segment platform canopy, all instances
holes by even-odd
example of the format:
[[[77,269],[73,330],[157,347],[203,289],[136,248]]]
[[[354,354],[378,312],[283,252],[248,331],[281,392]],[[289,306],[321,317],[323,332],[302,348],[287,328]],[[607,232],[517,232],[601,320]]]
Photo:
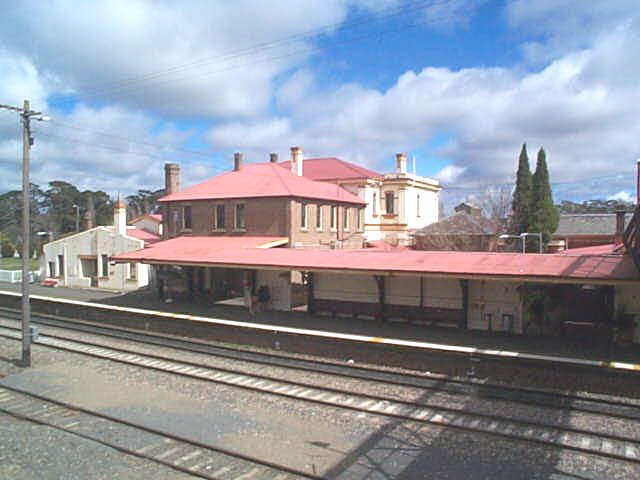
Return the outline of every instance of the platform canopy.
[[[335,250],[279,248],[263,248],[277,245],[279,240],[266,237],[192,237],[184,236],[164,241],[139,251],[115,256],[113,260],[120,262],[136,262],[173,265],[311,271],[323,271],[380,275],[434,276],[457,278],[500,279],[549,282],[614,284],[619,283],[640,283],[640,276],[630,256],[618,254],[577,255],[563,254],[528,254],[514,253],[392,250],[388,251],[377,249]]]

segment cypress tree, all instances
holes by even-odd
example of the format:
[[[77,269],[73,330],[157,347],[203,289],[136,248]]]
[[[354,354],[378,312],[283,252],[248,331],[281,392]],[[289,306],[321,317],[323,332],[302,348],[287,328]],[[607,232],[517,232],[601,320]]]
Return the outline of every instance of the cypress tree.
[[[532,179],[526,147],[526,143],[523,143],[519,158],[516,186],[513,196],[512,205],[512,210],[511,229],[513,233],[520,233],[527,232],[530,224],[530,214],[532,183]]]
[[[559,221],[559,212],[553,201],[546,160],[546,155],[544,149],[540,148],[537,157],[536,169],[533,176],[532,185],[531,210],[531,220],[529,228],[531,232],[542,232],[543,244],[546,245],[557,228]]]

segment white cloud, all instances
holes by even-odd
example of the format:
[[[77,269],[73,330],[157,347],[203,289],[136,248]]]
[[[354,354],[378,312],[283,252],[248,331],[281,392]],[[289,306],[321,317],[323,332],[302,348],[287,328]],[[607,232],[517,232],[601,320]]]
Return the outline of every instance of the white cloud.
[[[556,199],[572,197],[591,198],[595,186],[600,196],[626,188],[633,180],[634,160],[639,154],[640,123],[636,120],[640,106],[640,92],[637,87],[640,68],[635,56],[640,49],[639,18],[626,18],[620,27],[598,34],[590,46],[567,52],[537,69],[509,68],[470,68],[458,70],[428,67],[419,72],[409,71],[399,76],[395,84],[384,92],[354,84],[345,84],[333,90],[305,92],[303,101],[290,111],[288,129],[288,145],[300,144],[306,151],[319,155],[343,155],[350,160],[363,159],[371,166],[377,167],[390,160],[395,152],[416,150],[443,131],[454,139],[438,149],[437,154],[451,161],[451,165],[439,173],[445,181],[481,188],[488,183],[507,183],[513,180],[520,145],[527,141],[532,169],[537,150],[544,145],[552,180],[557,184]],[[223,131],[227,141],[239,144],[246,138],[259,137],[264,149],[281,144],[284,135],[279,130],[272,136],[257,133],[273,131],[273,120],[266,119],[258,123],[234,123],[232,131],[221,125],[212,129],[211,136],[220,138]],[[285,123],[280,116],[277,123]]]
[[[460,175],[464,173],[465,169],[464,167],[460,167],[453,165],[445,167],[438,172],[434,177],[446,186],[446,184],[455,182],[460,176]]]
[[[487,0],[450,0],[446,1],[438,0],[434,0],[427,5],[424,9],[423,16],[426,23],[433,29],[443,31],[450,31],[458,27],[466,27],[476,11]]]
[[[329,25],[336,25],[346,18],[350,4],[377,11],[389,4],[371,5],[369,1],[333,0],[302,2],[293,0],[214,2],[181,2],[178,9],[175,3],[144,0],[85,1],[81,2],[53,1],[46,4],[32,0],[4,5],[0,23],[0,44],[15,57],[37,61],[38,70],[55,79],[56,89],[78,92],[85,98],[143,106],[159,112],[201,116],[249,117],[267,108],[272,94],[274,78],[308,58],[313,37],[300,34]]]
[[[186,185],[230,164],[229,150],[244,151],[248,161],[261,160],[272,150],[286,156],[291,145],[301,145],[307,156],[335,155],[382,169],[391,168],[394,152],[418,150],[442,134],[453,139],[434,153],[452,163],[437,174],[446,184],[476,186],[513,181],[520,144],[527,141],[532,167],[538,147],[544,146],[558,196],[590,198],[594,191],[606,194],[630,190],[635,159],[640,155],[640,125],[636,118],[640,105],[640,63],[635,60],[640,49],[640,22],[635,2],[512,1],[506,5],[508,24],[526,39],[527,62],[512,67],[451,69],[429,67],[399,74],[396,83],[383,91],[355,83],[327,84],[308,61],[314,38],[302,37],[266,50],[251,49],[233,58],[220,58],[221,53],[246,49],[345,20],[351,7],[382,12],[397,1],[343,0],[300,2],[292,0],[182,3],[179,11],[170,3],[143,0],[73,3],[54,0],[41,9],[39,2],[8,3],[0,19],[0,95],[3,103],[68,91],[89,93],[99,85],[118,86],[114,81],[204,60],[197,68],[174,71],[172,76],[149,77],[143,88],[113,90],[97,104],[81,105],[69,112],[55,112],[54,118],[88,129],[66,129],[59,124],[37,125],[33,177],[41,185],[54,178],[68,179],[82,187],[121,191],[161,187],[164,160],[181,161]],[[193,132],[180,130],[160,121],[167,112],[213,122],[205,137],[212,145],[212,159],[175,152]],[[0,114],[0,189],[15,186],[19,180],[15,118]],[[429,2],[432,23],[440,18],[443,28],[462,27],[481,1]],[[166,143],[168,150],[143,143]],[[111,133],[112,137],[95,134],[96,130]],[[116,136],[137,139],[131,143]]]
[[[607,200],[614,200],[624,202],[635,202],[635,197],[632,195],[627,191],[620,191],[615,194],[608,197],[607,196]]]

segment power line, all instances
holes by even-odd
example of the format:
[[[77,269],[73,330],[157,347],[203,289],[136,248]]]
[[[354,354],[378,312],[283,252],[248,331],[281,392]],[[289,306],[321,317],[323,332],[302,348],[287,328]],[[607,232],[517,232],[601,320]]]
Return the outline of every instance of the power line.
[[[75,144],[81,144],[98,148],[113,151],[120,153],[150,158],[155,158],[167,161],[167,156],[153,155],[155,154],[122,149],[112,145],[103,144],[79,140],[75,138],[66,137],[39,131],[38,134],[44,137],[53,138]],[[220,168],[211,163],[211,166],[214,171],[220,171]]]
[[[209,158],[212,154],[212,152],[207,152],[188,149],[167,144],[159,144],[161,143],[143,141],[127,137],[117,135],[88,128],[61,121],[53,118],[50,123],[65,128],[80,131],[84,131],[98,135],[124,141],[131,143],[155,147],[161,149],[168,149],[174,151],[203,156]]]
[[[370,14],[359,17],[355,20],[333,24],[321,27],[265,44],[260,44],[237,51],[149,73],[138,76],[130,77],[104,85],[114,85],[114,88],[97,87],[82,93],[71,95],[65,98],[103,98],[110,93],[132,92],[146,87],[144,85],[135,85],[158,79],[162,82],[182,80],[189,77],[184,77],[164,79],[159,78],[165,75],[171,75],[194,68],[226,61],[235,58],[239,58],[271,49],[277,46],[289,43],[299,42],[301,38],[312,38],[320,33],[340,26],[344,27],[367,23],[372,17],[388,19],[397,16],[406,15],[427,6],[446,4],[444,0],[439,2],[420,1],[412,4],[389,8],[385,12],[392,12],[386,15],[376,14]],[[283,54],[264,58],[204,73],[199,76],[213,75],[234,69],[255,65],[261,63],[289,58],[296,55],[313,53],[322,50],[322,47],[310,47]],[[380,36],[380,31],[372,34],[362,35],[339,42],[334,42],[335,46],[343,45],[364,39],[375,35]],[[401,29],[389,30],[387,34],[396,32]],[[406,25],[402,25],[402,30],[406,32]]]
[[[166,75],[170,75],[192,69],[219,63],[227,61],[231,59],[240,58],[290,44],[312,39],[320,34],[329,32],[337,28],[352,27],[368,23],[371,19],[372,14],[366,14],[349,21],[344,21],[326,25],[285,37],[274,41],[261,43],[237,50],[158,70],[139,75],[128,77],[110,82],[86,91],[84,95],[89,96],[102,95],[116,91],[122,91],[129,84],[144,82]],[[427,0],[423,0],[412,3],[389,8],[377,13],[374,17],[387,19],[412,13],[427,6],[446,4],[445,0],[438,2],[431,2]]]

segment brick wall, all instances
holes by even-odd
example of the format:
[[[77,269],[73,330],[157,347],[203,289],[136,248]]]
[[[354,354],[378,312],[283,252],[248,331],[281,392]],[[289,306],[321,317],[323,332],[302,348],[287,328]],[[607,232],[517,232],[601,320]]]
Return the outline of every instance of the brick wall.
[[[287,210],[288,198],[248,198],[246,199],[205,200],[186,202],[172,202],[168,207],[167,215],[162,219],[165,223],[164,228],[170,238],[183,234],[200,235],[242,235],[265,236],[288,236]],[[214,229],[215,205],[225,205],[225,230]],[[235,209],[237,204],[244,204],[245,229],[235,229]],[[186,204],[191,206],[192,228],[188,230],[183,230],[183,208]]]
[[[340,248],[362,248],[363,244],[362,221],[358,230],[358,217],[361,208],[354,206],[345,206],[337,203],[312,201],[303,202],[307,205],[307,229],[302,228],[301,221],[302,201],[283,198],[257,198],[216,200],[206,200],[186,202],[172,202],[167,206],[163,216],[164,230],[169,238],[184,234],[195,235],[241,235],[290,237],[290,246],[301,248],[330,248],[332,241]],[[214,230],[215,205],[225,205],[225,230]],[[235,229],[235,208],[237,204],[245,204],[245,230]],[[183,208],[186,204],[191,206],[191,229],[183,230]],[[331,206],[337,207],[336,228],[331,228]],[[321,206],[322,221],[320,229],[316,225],[316,214],[318,206]],[[344,229],[345,208],[348,213],[348,228]]]

